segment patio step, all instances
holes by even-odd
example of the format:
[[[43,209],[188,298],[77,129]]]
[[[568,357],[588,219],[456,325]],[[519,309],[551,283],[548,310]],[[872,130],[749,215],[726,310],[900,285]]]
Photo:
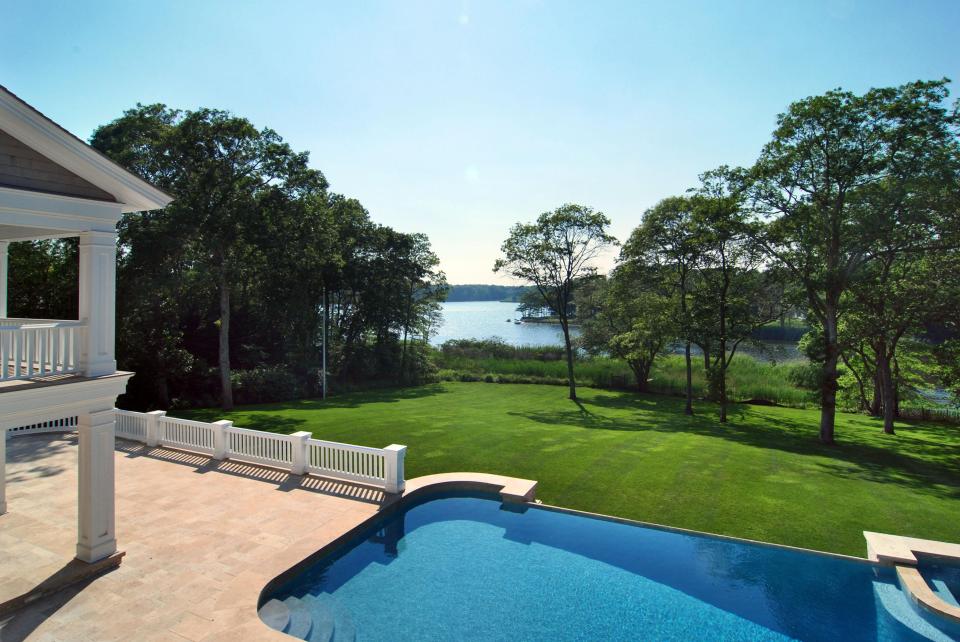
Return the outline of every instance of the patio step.
[[[284,602],[289,612],[289,619],[287,625],[282,631],[287,634],[302,640],[309,640],[313,626],[313,615],[309,605],[297,597],[292,596],[285,599]]]

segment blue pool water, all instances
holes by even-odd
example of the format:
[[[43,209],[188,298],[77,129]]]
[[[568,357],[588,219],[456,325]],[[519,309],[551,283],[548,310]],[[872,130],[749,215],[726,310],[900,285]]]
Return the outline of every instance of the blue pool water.
[[[401,509],[353,542],[310,567],[276,591],[260,611],[265,620],[301,639],[318,640],[679,640],[934,640],[938,642],[953,639],[916,613],[898,587],[894,574],[888,569],[852,560],[616,522],[534,507],[521,511],[484,496],[443,496]]]

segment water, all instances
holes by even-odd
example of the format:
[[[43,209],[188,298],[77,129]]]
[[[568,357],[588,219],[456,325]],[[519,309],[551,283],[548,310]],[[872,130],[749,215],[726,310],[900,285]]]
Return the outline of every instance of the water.
[[[405,508],[293,579],[266,603],[260,613],[302,639],[315,640],[809,640],[947,641],[951,638],[918,615],[898,587],[892,570],[863,562],[712,537],[662,530],[536,508],[508,508],[494,499],[477,496],[444,496]]]
[[[486,301],[481,302],[447,302],[442,304],[443,320],[437,334],[431,338],[431,344],[438,346],[448,340],[459,339],[488,339],[496,337],[513,346],[536,345],[563,346],[563,336],[559,325],[530,323],[515,324],[511,321],[521,316],[516,310],[518,303]],[[759,345],[743,343],[738,349],[739,353],[748,354],[761,361],[784,361],[802,358],[795,342],[780,342],[768,341]],[[579,329],[574,325],[570,330],[573,337],[579,336]],[[681,354],[682,346],[673,346],[670,351]],[[699,351],[695,349],[695,354],[699,355]]]
[[[448,340],[457,339],[488,339],[496,337],[513,346],[534,345],[563,345],[563,336],[560,326],[556,324],[525,323],[517,325],[512,320],[520,318],[520,313],[516,311],[517,303],[489,301],[480,302],[447,302],[442,304],[443,320],[437,335],[431,338],[431,343],[438,346]],[[570,333],[576,337],[580,332],[573,326]]]

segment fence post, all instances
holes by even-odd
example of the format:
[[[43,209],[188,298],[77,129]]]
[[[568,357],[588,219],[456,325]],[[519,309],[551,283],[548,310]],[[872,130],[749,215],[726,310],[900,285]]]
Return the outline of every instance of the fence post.
[[[166,411],[157,410],[146,413],[146,425],[145,438],[147,447],[157,447],[160,443],[160,418],[166,416]]]
[[[228,442],[226,430],[225,429],[233,426],[233,422],[229,420],[222,420],[211,423],[214,428],[214,451],[212,457],[217,460],[224,460],[227,456],[227,446]]]
[[[404,460],[407,447],[403,445],[392,444],[384,449],[385,453],[385,492],[393,494],[398,493],[402,493],[405,487],[404,470]]]
[[[307,441],[313,434],[306,431],[298,431],[290,435],[291,442],[292,456],[291,473],[297,475],[305,475],[307,467]]]

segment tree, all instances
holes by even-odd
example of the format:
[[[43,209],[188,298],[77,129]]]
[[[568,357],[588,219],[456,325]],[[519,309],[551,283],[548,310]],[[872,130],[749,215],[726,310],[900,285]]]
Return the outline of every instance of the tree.
[[[592,262],[604,249],[616,243],[616,239],[606,232],[610,222],[606,216],[588,207],[574,204],[566,204],[553,211],[542,213],[535,223],[514,225],[501,247],[503,257],[496,261],[494,270],[535,285],[545,304],[556,311],[564,335],[570,399],[576,400],[576,386],[574,376],[574,355],[569,328],[569,307],[572,300],[575,281],[596,273]]]
[[[948,112],[942,105],[948,94],[945,81],[911,83],[897,88],[873,89],[860,96],[840,89],[793,103],[778,119],[778,125],[751,173],[750,198],[757,212],[768,223],[756,237],[770,258],[785,266],[804,289],[810,313],[824,331],[824,357],[822,367],[820,441],[833,444],[840,349],[838,333],[845,292],[867,266],[877,259],[875,235],[892,221],[906,229],[917,229],[913,208],[899,209],[896,204],[911,195],[911,185],[921,177],[935,178],[945,155],[937,151],[955,143],[956,115]],[[865,193],[881,184],[889,199],[884,207],[870,205]],[[905,235],[902,250],[916,249],[930,241],[929,235]]]
[[[701,249],[692,226],[693,207],[690,199],[686,197],[669,197],[645,212],[640,226],[635,229],[621,250],[620,263],[633,265],[638,268],[647,266],[660,268],[655,272],[665,277],[664,286],[671,295],[675,315],[676,336],[683,340],[686,368],[686,395],[685,414],[693,415],[691,344],[695,342],[694,321],[690,308],[690,301],[694,288],[694,270],[699,261]],[[704,354],[708,354],[707,346],[703,345]]]
[[[294,153],[272,129],[257,130],[249,121],[224,111],[208,109],[185,112],[169,109],[162,105],[138,106],[119,119],[96,130],[90,143],[176,197],[163,215],[179,228],[191,262],[207,266],[203,273],[218,298],[218,354],[222,406],[226,411],[233,407],[230,340],[232,291],[246,279],[244,272],[258,248],[259,235],[262,231],[263,199],[273,192],[292,193],[325,192],[327,185],[321,173],[307,168],[307,154]]]
[[[76,319],[78,315],[78,239],[71,239],[15,242],[9,246],[9,274],[8,313],[10,317],[53,319]]]
[[[662,290],[663,278],[655,268],[626,263],[617,266],[608,278],[597,277],[590,287],[584,287],[578,301],[578,310],[591,310],[590,314],[581,315],[581,343],[591,354],[609,354],[624,360],[634,374],[638,392],[647,392],[651,369],[656,358],[673,335],[672,303]]]
[[[709,341],[717,346],[707,367],[707,375],[712,397],[719,403],[720,421],[726,423],[728,402],[727,385],[727,372],[740,344],[751,337],[757,329],[782,316],[782,288],[775,270],[762,270],[762,253],[753,241],[743,202],[741,183],[736,173],[725,167],[701,175],[701,186],[691,199],[693,212],[691,226],[700,254],[696,267],[701,284],[694,294],[694,307],[706,321],[701,326]]]

